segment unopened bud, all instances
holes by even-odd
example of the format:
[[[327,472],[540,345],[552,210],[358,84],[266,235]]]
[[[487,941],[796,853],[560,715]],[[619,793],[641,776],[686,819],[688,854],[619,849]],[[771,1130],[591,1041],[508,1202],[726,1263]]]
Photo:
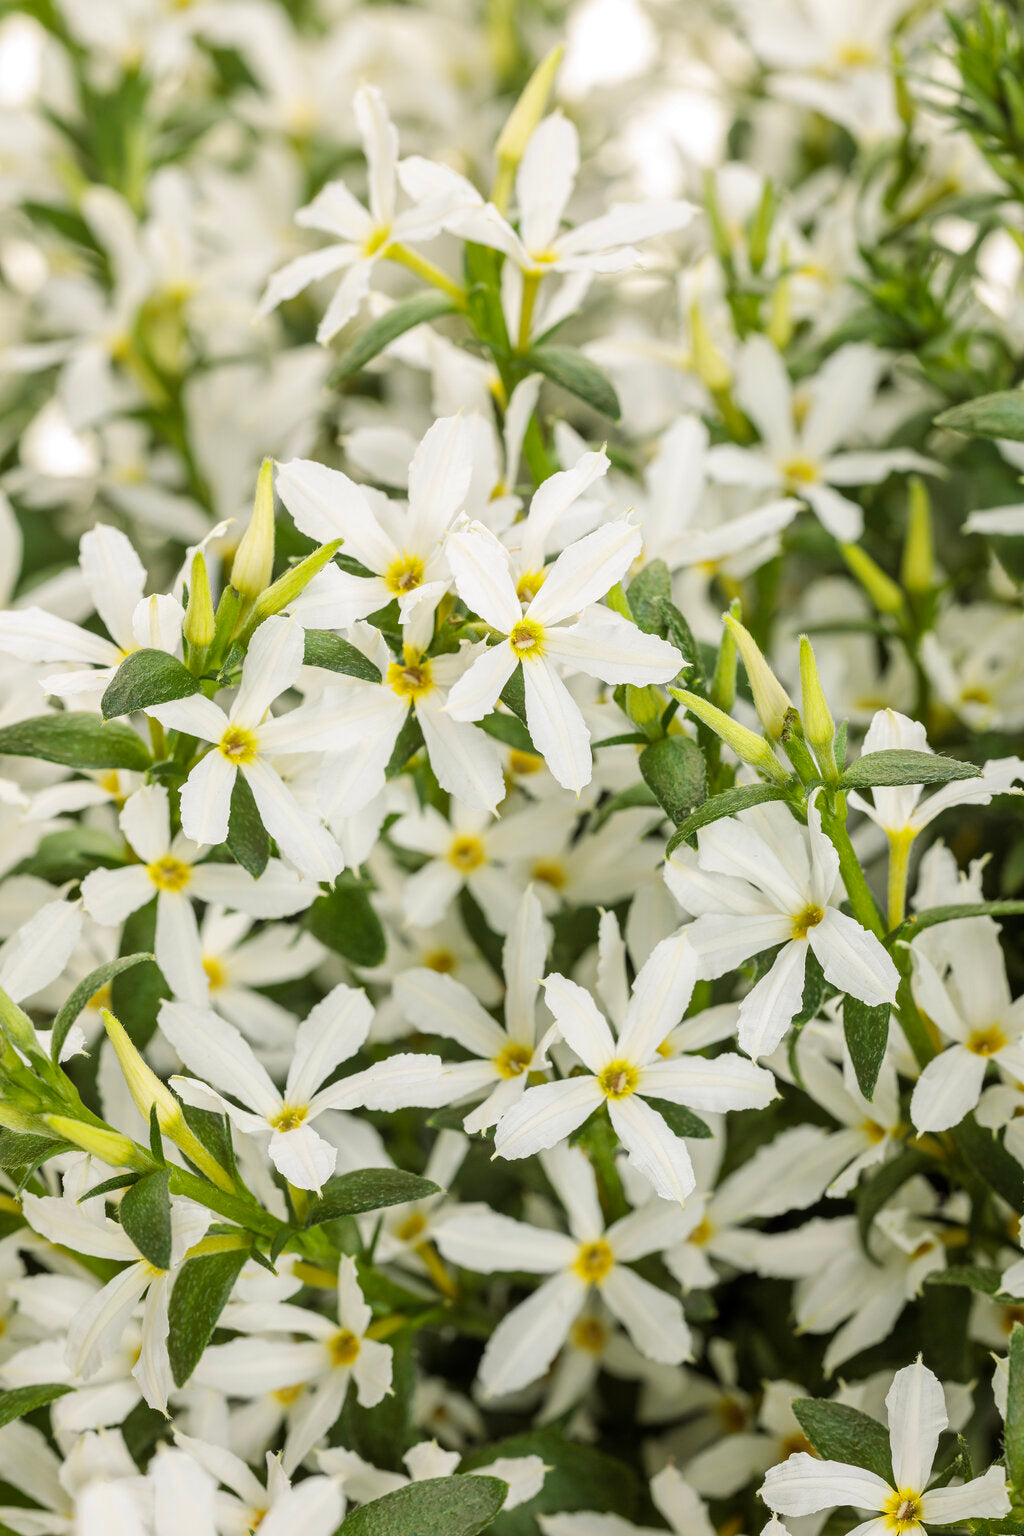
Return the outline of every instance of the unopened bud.
[[[796,707],[774,674],[749,631],[730,613],[723,615],[723,621],[734,639],[744,663],[758,715],[767,734],[774,740],[778,740],[786,724],[787,713]]]
[[[502,214],[506,211],[516,172],[531,136],[543,118],[551,90],[564,53],[564,44],[557,44],[538,64],[508,117],[496,143],[497,174],[490,199]]]
[[[742,725],[707,701],[687,691],[670,687],[667,691],[721,738],[741,760],[752,766],[779,785],[788,784],[788,775],[767,741]]]
[[[710,690],[712,702],[727,714],[732,708],[735,700],[737,673],[738,654],[735,640],[729,628],[723,625],[723,629]],[[738,619],[740,615],[739,600],[734,600],[729,611]]]
[[[329,562],[342,546],[343,540],[339,539],[322,546],[287,570],[284,574],[264,590],[255,603],[240,639],[247,638],[263,620],[280,612],[297,599],[312,580]]]
[[[114,1168],[124,1167],[145,1169],[150,1166],[149,1161],[132,1140],[111,1128],[92,1124],[60,1115],[46,1115],[44,1119],[47,1126],[61,1139],[68,1141]]]
[[[653,727],[655,735],[660,734],[658,727],[664,706],[652,687],[626,684],[624,690],[625,710],[631,721],[645,734],[650,734]]]
[[[35,1029],[30,1018],[7,993],[0,989],[0,1025],[8,1038],[23,1054],[40,1054],[40,1048]]]
[[[900,588],[860,546],[855,544],[840,544],[840,551],[850,571],[860,583],[879,612],[892,615],[900,615],[904,609],[904,599]]]
[[[729,391],[733,377],[732,370],[725,356],[711,337],[699,305],[693,304],[690,310],[690,344],[693,370],[713,394]]]
[[[254,601],[267,587],[271,580],[274,557],[274,517],[273,462],[270,458],[263,461],[258,477],[252,517],[235,553],[231,574],[231,584],[245,600]]]
[[[901,571],[902,585],[907,592],[917,595],[929,594],[937,586],[930,496],[924,481],[915,475],[909,482],[908,526],[902,554]]]
[[[182,630],[183,636],[193,650],[200,652],[205,651],[212,643],[215,630],[215,617],[206,564],[202,551],[197,551],[193,558],[189,586],[189,597]]]
[[[101,1018],[120,1065],[133,1101],[148,1125],[154,1107],[159,1131],[175,1145],[218,1187],[229,1192],[234,1188],[231,1178],[212,1157],[188,1126],[180,1103],[146,1063],[120,1022],[108,1009],[102,1009]]]
[[[771,295],[766,333],[769,339],[780,352],[784,352],[793,338],[793,323],[790,279],[786,276],[781,276],[776,284]]]
[[[807,636],[802,635],[799,643],[802,720],[806,740],[812,748],[825,777],[832,781],[838,776],[834,756],[835,725],[822,686],[812,646]]]

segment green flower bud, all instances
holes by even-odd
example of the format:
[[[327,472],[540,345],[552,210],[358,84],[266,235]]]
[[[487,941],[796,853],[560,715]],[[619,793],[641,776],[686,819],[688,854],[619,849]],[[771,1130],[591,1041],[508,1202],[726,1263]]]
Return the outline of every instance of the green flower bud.
[[[777,742],[786,724],[787,713],[796,707],[774,674],[750,633],[730,612],[722,617],[726,627],[733,637],[744,663],[753,694],[757,713],[768,736]]]
[[[231,584],[243,598],[253,602],[270,584],[274,558],[274,519],[273,460],[265,459],[259,473],[252,517],[235,553],[231,574]]]
[[[705,700],[687,691],[670,687],[667,691],[721,738],[741,760],[749,764],[777,784],[784,785],[789,782],[788,775],[767,741],[740,724]]]

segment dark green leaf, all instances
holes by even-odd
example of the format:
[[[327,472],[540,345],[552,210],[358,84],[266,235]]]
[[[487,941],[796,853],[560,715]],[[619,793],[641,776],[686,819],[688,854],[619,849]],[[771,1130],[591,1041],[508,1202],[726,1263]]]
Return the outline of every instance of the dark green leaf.
[[[811,1444],[822,1458],[860,1467],[873,1472],[892,1486],[893,1480],[889,1434],[885,1426],[861,1411],[835,1402],[805,1398],[793,1400],[792,1409]]]
[[[479,722],[482,729],[495,739],[514,750],[535,756],[539,756],[527,729],[520,719],[512,714],[492,713]]]
[[[958,1150],[977,1175],[1019,1214],[1024,1214],[1024,1170],[996,1136],[980,1125],[972,1113],[950,1132]]]
[[[1009,1372],[1005,1426],[1005,1447],[1007,1472],[1012,1486],[1018,1494],[1024,1485],[1024,1326],[1019,1321],[1014,1323],[1009,1342]]]
[[[712,1131],[705,1121],[687,1107],[664,1100],[648,1097],[646,1101],[665,1121],[669,1128],[676,1136],[704,1139],[712,1136]]]
[[[169,1171],[161,1169],[144,1177],[131,1187],[122,1199],[119,1209],[120,1222],[125,1232],[145,1259],[159,1270],[169,1270],[171,1261],[171,1214],[169,1194]]]
[[[476,1536],[488,1527],[503,1505],[507,1492],[507,1484],[493,1477],[471,1475],[431,1479],[415,1482],[361,1506],[346,1515],[343,1536]]]
[[[198,1363],[215,1329],[218,1320],[229,1299],[236,1280],[248,1256],[245,1248],[201,1256],[187,1260],[176,1278],[169,1305],[168,1352],[174,1381],[180,1387],[184,1386]]]
[[[134,953],[106,962],[89,973],[74,989],[62,1006],[54,1021],[52,1034],[51,1059],[57,1062],[69,1030],[83,1009],[98,992],[112,982],[115,977],[141,963],[153,961],[153,955],[145,953]]]
[[[872,1007],[847,994],[843,999],[843,1013],[844,1035],[861,1093],[868,1099],[872,1099],[887,1044],[891,1009],[888,1003]]]
[[[924,910],[913,915],[891,933],[887,942],[899,938],[911,941],[921,932],[945,922],[963,920],[985,916],[996,918],[1024,915],[1024,900],[1007,900],[942,906]]]
[[[552,381],[581,399],[595,410],[617,421],[620,415],[620,404],[614,387],[603,371],[582,353],[573,348],[561,346],[543,346],[530,350],[523,358],[524,364],[532,370],[539,371]]]
[[[115,975],[111,985],[111,1010],[123,1025],[137,1047],[142,1048],[154,1034],[160,1003],[170,995],[170,990],[156,962],[145,960],[139,964]],[[130,956],[153,948],[155,940],[155,914],[156,904],[155,899],[128,916],[122,931],[121,948]]]
[[[527,726],[525,695],[525,685],[521,666],[514,671],[502,690],[500,695],[501,701]]]
[[[410,709],[397,738],[391,757],[386,767],[386,778],[391,779],[401,772],[408,762],[423,744],[422,731],[414,711]]]
[[[654,560],[647,563],[629,584],[626,595],[631,613],[638,627],[645,632],[661,636],[664,632],[665,622],[661,601],[671,601],[671,576],[667,566],[663,560]]]
[[[342,875],[332,891],[314,901],[308,912],[307,923],[310,932],[326,946],[358,966],[372,967],[382,963],[386,952],[386,938],[379,918],[371,903],[368,891],[355,880]]]
[[[842,789],[943,783],[982,776],[978,766],[938,754],[900,749],[866,753],[844,770],[839,782]]]
[[[705,670],[699,646],[685,617],[670,599],[662,598],[659,603],[663,622],[662,634],[676,646],[689,666],[686,676],[687,686],[702,685],[705,680]]]
[[[355,646],[327,630],[307,629],[305,635],[304,664],[318,667],[373,683],[380,683],[382,679],[379,669]]]
[[[1024,441],[1024,391],[1008,390],[985,395],[947,410],[936,418],[935,425],[970,435]]]
[[[53,1150],[65,1144],[58,1138],[35,1134],[19,1133],[4,1128],[0,1132],[0,1169],[7,1173],[17,1172],[24,1168],[38,1165],[38,1158],[46,1156]]]
[[[704,802],[706,790],[705,764],[703,754],[695,741],[685,735],[670,735],[651,743],[639,754],[639,766],[643,778],[671,820],[678,826]]]
[[[82,1195],[77,1199],[77,1204],[125,1189],[138,1182],[144,1176],[140,1173],[134,1172],[123,1172],[92,1186]]]
[[[231,795],[228,832],[226,845],[236,862],[256,880],[264,873],[270,856],[270,839],[259,813],[250,787],[244,775],[236,772]]]
[[[991,1267],[969,1264],[959,1264],[948,1266],[927,1276],[926,1283],[930,1285],[963,1287],[983,1295],[994,1296],[1000,1292],[1001,1271]]]
[[[66,1385],[50,1383],[25,1386],[0,1393],[0,1428],[29,1413],[52,1402],[74,1389]]]
[[[719,819],[736,814],[759,804],[788,799],[788,792],[783,788],[765,784],[755,784],[731,788],[707,800],[680,825],[667,844],[666,854],[670,853],[684,841],[690,840],[699,829]]]
[[[175,657],[158,649],[141,649],[128,655],[118,668],[103,694],[101,708],[104,719],[108,720],[137,710],[190,696],[200,691],[200,681]]]
[[[43,836],[33,854],[19,865],[17,872],[33,874],[53,884],[60,885],[72,880],[81,880],[96,867],[115,868],[126,864],[125,841],[99,828],[76,825]]]
[[[366,328],[342,356],[329,378],[330,385],[340,384],[359,371],[398,337],[419,325],[456,311],[456,306],[450,297],[438,290],[427,289],[395,305]]]
[[[0,754],[32,757],[80,769],[125,769],[143,771],[150,765],[151,759],[143,741],[130,726],[117,722],[104,722],[100,715],[81,712],[56,712],[52,714],[34,717],[0,728]]]
[[[306,1220],[306,1226],[313,1226],[345,1216],[352,1216],[394,1205],[422,1199],[442,1192],[439,1187],[431,1181],[398,1169],[381,1168],[358,1170],[332,1178],[324,1186],[320,1196],[310,1206]]]

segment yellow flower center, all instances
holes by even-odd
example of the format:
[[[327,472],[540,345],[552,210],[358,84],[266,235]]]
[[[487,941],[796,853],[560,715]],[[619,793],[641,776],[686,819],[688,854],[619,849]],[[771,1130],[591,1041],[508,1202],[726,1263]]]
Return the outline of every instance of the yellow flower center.
[[[990,690],[980,685],[970,685],[963,688],[960,695],[961,702],[966,702],[988,705],[993,702],[993,696]]]
[[[525,617],[513,626],[508,638],[514,653],[519,659],[532,659],[542,654],[544,633],[542,626],[535,621]]]
[[[222,963],[217,958],[210,956],[204,956],[201,963],[211,990],[219,990],[225,986],[227,979],[226,971]]]
[[[562,890],[566,884],[566,873],[564,867],[558,861],[541,859],[534,863],[531,873],[533,879],[547,885],[555,890]]]
[[[749,1411],[746,1405],[738,1399],[725,1395],[716,1406],[716,1411],[724,1430],[728,1433],[738,1433],[746,1427],[749,1420]]]
[[[578,1275],[589,1284],[599,1284],[604,1280],[614,1264],[614,1257],[611,1247],[603,1239],[581,1245],[573,1266]]]
[[[536,595],[543,583],[546,574],[544,569],[522,573],[516,587],[517,596],[524,605],[528,605]]]
[[[453,974],[457,967],[457,960],[455,956],[450,950],[438,949],[428,952],[423,958],[423,966],[441,974]]]
[[[635,1091],[638,1083],[639,1075],[637,1070],[630,1062],[620,1059],[610,1063],[599,1075],[598,1082],[607,1099],[618,1100],[627,1097]]]
[[[518,777],[531,775],[539,772],[543,765],[543,759],[538,755],[513,748],[510,751],[508,759],[508,769],[511,774]]]
[[[414,661],[408,660],[403,663],[391,663],[387,669],[386,682],[400,698],[415,700],[433,691],[434,687],[430,662],[421,658]]]
[[[596,1356],[602,1353],[608,1341],[608,1329],[601,1319],[596,1317],[585,1317],[579,1319],[573,1327],[571,1336],[573,1344],[582,1351]]]
[[[299,1383],[291,1386],[274,1390],[271,1394],[275,1400],[283,1406],[289,1406],[295,1402],[303,1391],[303,1384]]]
[[[409,1215],[397,1228],[395,1234],[400,1241],[411,1242],[423,1232],[426,1226],[426,1218],[417,1210]]]
[[[424,576],[424,561],[417,556],[404,555],[391,564],[384,573],[384,579],[390,591],[397,596],[410,592],[422,584]]]
[[[854,41],[847,41],[840,45],[836,52],[836,57],[840,66],[848,68],[856,68],[870,66],[878,61],[877,51],[870,44]]]
[[[288,1132],[298,1129],[305,1121],[308,1114],[308,1105],[290,1105],[286,1103],[270,1121],[271,1127],[281,1132]]]
[[[532,1051],[526,1046],[516,1043],[509,1043],[494,1059],[494,1064],[501,1077],[505,1079],[511,1079],[521,1076],[526,1069],[532,1057]]]
[[[999,1025],[993,1024],[986,1028],[973,1031],[969,1036],[966,1042],[967,1049],[976,1054],[983,1057],[990,1057],[995,1055],[1008,1044],[1008,1038]]]
[[[360,1339],[348,1329],[342,1329],[332,1337],[329,1343],[332,1364],[337,1367],[350,1367],[358,1357],[360,1350]]]
[[[469,873],[478,868],[486,862],[486,853],[481,838],[469,835],[463,835],[454,839],[448,852],[448,860],[462,873]]]
[[[862,1124],[861,1128],[871,1144],[877,1145],[885,1139],[886,1135],[885,1129],[877,1122],[871,1119],[867,1119]]]
[[[148,865],[148,872],[152,881],[160,891],[180,892],[189,884],[192,874],[191,866],[169,854]]]
[[[226,731],[219,744],[219,749],[223,756],[238,767],[250,763],[257,757],[257,740],[253,733],[239,727],[232,726]]]
[[[920,1523],[922,1512],[920,1495],[912,1489],[898,1489],[892,1493],[883,1506],[882,1511],[889,1529],[896,1532],[905,1532]]]
[[[378,253],[390,240],[391,230],[389,226],[380,226],[373,230],[371,234],[365,239],[362,245],[362,253],[364,257],[370,257]]]
[[[692,1232],[689,1241],[696,1246],[703,1246],[712,1238],[714,1231],[714,1227],[708,1218],[704,1217]]]
[[[792,934],[794,939],[805,939],[810,929],[819,925],[823,921],[825,914],[821,907],[811,905],[793,919]]]
[[[818,469],[814,462],[805,458],[796,457],[784,462],[780,467],[780,472],[788,485],[797,487],[801,485],[814,484],[820,478]]]

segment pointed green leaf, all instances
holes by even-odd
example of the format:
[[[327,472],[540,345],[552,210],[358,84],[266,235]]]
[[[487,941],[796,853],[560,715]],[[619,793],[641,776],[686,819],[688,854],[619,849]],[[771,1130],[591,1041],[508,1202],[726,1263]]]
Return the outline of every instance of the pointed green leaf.
[[[437,290],[427,289],[394,306],[367,327],[343,355],[330,375],[329,382],[332,386],[340,384],[359,371],[398,337],[417,326],[454,312],[457,306],[449,296]]]
[[[145,648],[129,654],[120,665],[103,694],[101,708],[104,719],[108,720],[148,707],[191,696],[200,690],[200,681],[177,658],[161,650]]]
[[[501,1509],[509,1486],[495,1477],[473,1475],[455,1476],[415,1482],[361,1506],[347,1514],[344,1523],[344,1536],[475,1536],[487,1528]]]
[[[74,1389],[66,1385],[50,1383],[25,1386],[0,1393],[0,1428],[29,1413],[52,1402]]]
[[[842,789],[927,784],[935,784],[980,777],[982,772],[977,766],[938,754],[900,749],[893,749],[864,754],[845,769],[839,782]]]
[[[843,1013],[844,1035],[861,1092],[868,1101],[872,1099],[887,1045],[891,1010],[889,1003],[872,1007],[847,994],[843,999]]]
[[[57,1062],[71,1026],[93,997],[122,973],[143,962],[154,960],[151,953],[134,953],[106,962],[89,973],[74,989],[62,1006],[54,1021],[52,1034],[51,1059]]]
[[[1024,1487],[1024,1326],[1019,1321],[1014,1323],[1009,1342],[1009,1373],[1005,1427],[1005,1445],[1007,1473],[1012,1486],[1018,1496]]]
[[[306,1226],[314,1226],[340,1217],[356,1215],[394,1205],[422,1199],[443,1192],[435,1183],[399,1169],[382,1168],[358,1170],[332,1178],[324,1186],[320,1196],[310,1206],[306,1220]]]
[[[792,1409],[811,1444],[822,1458],[860,1467],[872,1472],[892,1485],[893,1475],[888,1429],[878,1421],[856,1409],[835,1402],[804,1398],[793,1400]]]
[[[368,682],[380,683],[382,679],[379,669],[356,646],[327,630],[307,629],[305,635],[304,664],[355,677]]]
[[[386,952],[386,939],[381,921],[371,903],[368,891],[355,880],[342,875],[332,890],[312,903],[307,915],[307,925],[311,933],[325,945],[358,966],[371,967],[381,964]]]
[[[270,855],[270,839],[258,810],[250,786],[242,773],[236,773],[231,795],[228,832],[226,845],[236,862],[256,880],[265,872]]]
[[[760,804],[789,798],[788,791],[780,787],[764,784],[736,786],[707,800],[682,823],[670,839],[666,849],[668,855],[684,841],[690,840],[700,828],[721,819]]]
[[[124,769],[143,771],[151,765],[151,757],[143,741],[129,725],[114,721],[106,722],[97,714],[65,711],[26,719],[0,729],[0,754],[32,757],[80,769]]]
[[[651,743],[639,755],[639,765],[642,777],[667,815],[679,827],[704,801],[706,790],[705,764],[703,754],[695,741],[685,735],[670,735]]]
[[[936,418],[935,425],[970,435],[1024,441],[1024,390],[1007,390],[985,395],[947,410]]]
[[[158,1270],[170,1269],[172,1236],[169,1191],[169,1170],[161,1169],[147,1175],[132,1186],[123,1197],[119,1209],[120,1221],[125,1232],[145,1259]]]
[[[541,346],[528,351],[522,358],[525,367],[542,373],[553,382],[575,395],[598,412],[614,420],[620,417],[620,404],[614,386],[603,371],[579,350],[565,346]]]
[[[645,1100],[665,1121],[669,1128],[676,1136],[705,1139],[712,1136],[712,1131],[705,1121],[689,1108],[665,1100],[649,1097]]]
[[[169,1327],[167,1344],[173,1379],[181,1388],[191,1376],[213,1334],[220,1316],[229,1299],[237,1278],[249,1254],[246,1248],[238,1248],[230,1251],[200,1256],[186,1261],[176,1278],[168,1309]]]

